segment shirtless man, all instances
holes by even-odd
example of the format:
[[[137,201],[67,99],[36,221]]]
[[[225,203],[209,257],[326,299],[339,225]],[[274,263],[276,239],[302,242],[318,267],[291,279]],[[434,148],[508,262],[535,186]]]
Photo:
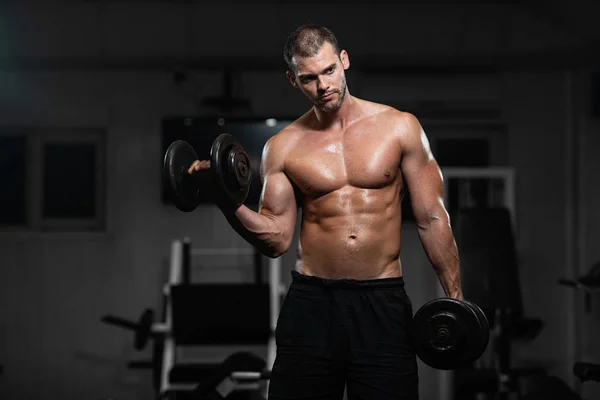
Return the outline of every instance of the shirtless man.
[[[268,257],[279,257],[291,246],[299,205],[303,208],[298,251],[298,271],[292,271],[293,280],[282,306],[276,333],[277,352],[269,389],[269,399],[341,399],[346,385],[348,399],[418,399],[418,380],[416,356],[407,336],[413,313],[411,302],[405,291],[400,260],[401,234],[401,199],[409,191],[420,238],[447,296],[462,300],[457,249],[443,202],[443,184],[440,170],[430,150],[427,138],[417,119],[411,114],[351,96],[344,75],[350,64],[348,53],[340,49],[333,33],[327,27],[301,26],[290,35],[285,45],[284,56],[289,68],[286,74],[292,85],[304,93],[314,105],[310,110],[270,139],[264,148],[261,166],[263,185],[258,213],[243,205],[235,209],[221,207],[232,227],[244,238]],[[196,161],[188,172],[204,168]]]

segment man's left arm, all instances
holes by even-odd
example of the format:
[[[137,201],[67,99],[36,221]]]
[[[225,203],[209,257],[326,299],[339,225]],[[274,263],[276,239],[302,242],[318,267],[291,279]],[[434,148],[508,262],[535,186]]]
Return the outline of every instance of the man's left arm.
[[[458,251],[450,223],[450,219],[443,202],[443,180],[441,171],[431,151],[427,137],[417,118],[408,113],[404,113],[400,124],[401,146],[402,146],[401,171],[411,199],[413,213],[417,222],[418,233],[424,249],[435,270],[446,295],[452,298],[463,299],[460,277],[459,258]]]

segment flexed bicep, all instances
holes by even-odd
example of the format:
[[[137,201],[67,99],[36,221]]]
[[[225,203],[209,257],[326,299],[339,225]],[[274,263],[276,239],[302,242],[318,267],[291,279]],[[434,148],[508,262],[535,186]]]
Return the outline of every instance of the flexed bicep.
[[[261,165],[261,173],[262,187],[258,212],[263,215],[271,219],[275,223],[282,235],[287,248],[292,241],[297,217],[297,206],[294,188],[291,182],[283,170],[283,155],[272,137],[267,143],[264,150]]]

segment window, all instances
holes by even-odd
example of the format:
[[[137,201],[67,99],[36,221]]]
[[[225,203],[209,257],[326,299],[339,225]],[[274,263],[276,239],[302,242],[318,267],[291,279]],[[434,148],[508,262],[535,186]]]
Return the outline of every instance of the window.
[[[56,129],[23,129],[16,133],[12,133],[5,129],[0,130],[0,163],[2,178],[0,182],[0,226],[5,229],[18,228],[37,230],[63,230],[92,231],[103,230],[105,226],[105,187],[104,183],[105,157],[104,131],[91,129]]]
[[[63,218],[67,219],[92,218],[96,217],[96,202],[95,195],[97,182],[95,177],[96,163],[96,151],[94,143],[67,144],[55,143],[45,143],[43,152],[44,156],[43,170],[43,190],[42,213],[43,218]]]

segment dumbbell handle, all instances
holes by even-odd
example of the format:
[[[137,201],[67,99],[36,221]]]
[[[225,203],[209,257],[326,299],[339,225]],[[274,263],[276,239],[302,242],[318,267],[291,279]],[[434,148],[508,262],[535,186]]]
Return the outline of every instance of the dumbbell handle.
[[[202,191],[208,195],[208,200],[209,200],[218,205],[223,203],[223,197],[222,190],[220,193],[218,187],[214,185],[214,180],[212,179],[213,173],[210,168],[204,168],[197,171],[193,171],[191,175],[188,172],[190,165],[183,171],[186,178],[189,182],[193,182],[194,187],[200,188]],[[210,166],[210,160],[201,160],[203,163],[207,161]]]
[[[194,170],[191,175],[188,172],[190,166],[192,165],[188,165],[183,172],[186,177],[192,180],[195,180],[198,185],[202,185],[202,186],[206,185],[206,175],[210,172],[210,168],[205,168],[198,170]],[[202,162],[209,162],[210,164],[210,161],[202,160]]]

